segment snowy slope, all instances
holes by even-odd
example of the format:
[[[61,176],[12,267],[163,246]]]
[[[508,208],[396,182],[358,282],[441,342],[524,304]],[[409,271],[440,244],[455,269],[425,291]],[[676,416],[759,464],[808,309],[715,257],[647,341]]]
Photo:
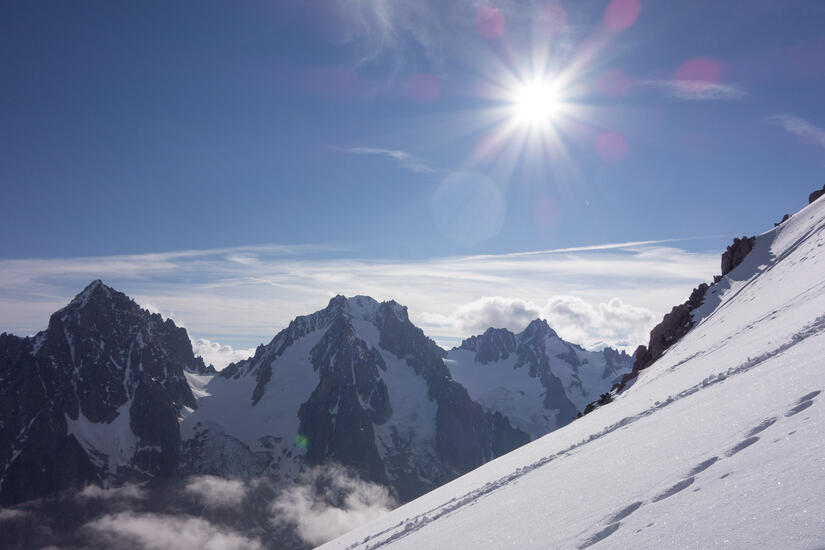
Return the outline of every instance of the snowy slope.
[[[489,329],[483,334],[470,338],[449,352],[445,361],[454,379],[466,387],[471,397],[489,410],[498,411],[509,418],[514,425],[534,438],[544,435],[568,423],[591,402],[596,400],[632,368],[632,357],[609,348],[597,352],[589,351],[563,340],[542,320],[536,319],[522,332],[515,334],[505,329]]]
[[[557,431],[492,462],[332,542],[324,548],[706,548],[812,548],[825,546],[825,394],[825,319],[825,200],[818,200],[779,227],[760,236],[744,262],[710,289],[703,306],[693,313],[698,325],[646,371],[614,402]]]

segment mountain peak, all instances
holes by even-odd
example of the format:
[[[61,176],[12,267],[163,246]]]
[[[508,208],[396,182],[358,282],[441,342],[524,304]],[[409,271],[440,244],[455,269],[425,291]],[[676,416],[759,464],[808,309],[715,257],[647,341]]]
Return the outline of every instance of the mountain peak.
[[[349,298],[343,295],[335,295],[330,301],[325,311],[335,314],[345,313],[351,318],[364,320],[374,322],[378,319],[382,310],[388,309],[394,313],[396,317],[402,320],[408,320],[407,313],[407,308],[392,300],[384,302],[379,302],[370,296],[362,295],[353,296]]]
[[[521,334],[527,338],[531,338],[535,336],[557,336],[557,334],[549,325],[545,319],[536,318],[538,319],[532,320]]]
[[[106,285],[100,279],[96,279],[91,282],[70,302],[69,306],[75,306],[81,309],[85,307],[91,300],[106,299],[110,299],[119,292]]]

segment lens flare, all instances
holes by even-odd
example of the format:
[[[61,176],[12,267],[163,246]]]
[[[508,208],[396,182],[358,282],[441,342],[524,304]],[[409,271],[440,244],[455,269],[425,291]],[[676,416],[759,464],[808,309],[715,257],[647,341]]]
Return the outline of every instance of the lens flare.
[[[303,450],[307,450],[309,446],[309,439],[305,436],[301,434],[297,434],[294,440],[295,447]]]

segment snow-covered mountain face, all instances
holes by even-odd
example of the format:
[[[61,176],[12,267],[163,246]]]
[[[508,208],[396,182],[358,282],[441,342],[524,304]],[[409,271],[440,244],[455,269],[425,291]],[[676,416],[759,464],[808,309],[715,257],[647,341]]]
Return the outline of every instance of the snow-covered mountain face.
[[[402,499],[409,499],[530,440],[526,434],[512,427],[500,413],[484,410],[450,374],[443,360],[444,352],[409,321],[406,309],[394,302],[379,303],[369,297],[336,297],[322,310],[296,319],[267,345],[259,347],[251,359],[231,365],[214,378],[188,375],[198,397],[198,409],[187,416],[182,425],[187,468],[192,472],[225,475],[276,475],[290,480],[302,466],[332,461],[353,469],[365,479],[394,486]]]
[[[185,407],[197,407],[183,370],[204,370],[203,361],[194,357],[186,331],[141,308],[126,296],[95,280],[66,307],[52,315],[47,329],[33,337],[21,338],[6,334],[0,335],[0,502],[10,503],[45,495],[86,482],[105,483],[171,475],[177,467],[180,449],[179,412]]]
[[[460,346],[450,351],[445,360],[454,379],[466,387],[471,397],[487,410],[500,412],[516,426],[534,438],[544,435],[570,422],[591,402],[595,401],[632,369],[633,358],[625,353],[608,348],[598,352],[589,351],[563,340],[542,320],[535,320],[521,333],[515,334],[506,329],[490,328],[482,334],[464,340]]]
[[[820,199],[772,230],[757,237],[749,254],[735,267],[707,290],[700,306],[690,311],[693,327],[650,365],[611,403],[558,430],[480,468],[328,544],[325,548],[706,548],[822,548],[825,529],[825,500],[822,496],[823,449],[825,445],[825,370],[825,199]]]

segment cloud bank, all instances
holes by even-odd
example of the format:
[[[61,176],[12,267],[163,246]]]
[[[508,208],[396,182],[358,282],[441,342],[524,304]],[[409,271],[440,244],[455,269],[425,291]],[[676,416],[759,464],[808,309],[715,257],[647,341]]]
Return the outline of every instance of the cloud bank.
[[[519,331],[533,315],[546,317],[559,333],[577,343],[600,342],[632,348],[643,341],[656,319],[686,299],[691,289],[719,272],[719,252],[691,253],[670,243],[650,241],[512,254],[435,258],[420,260],[377,260],[318,257],[317,249],[291,250],[280,247],[252,247],[125,256],[21,260],[0,260],[0,330],[23,335],[33,334],[46,327],[50,313],[63,307],[92,280],[98,278],[133,297],[140,304],[151,304],[163,315],[186,327],[198,353],[217,366],[247,355],[252,348],[269,341],[294,318],[324,308],[332,296],[366,294],[380,300],[393,299],[408,307],[411,319],[440,344],[450,347],[488,325],[499,325]],[[575,299],[588,306],[590,314],[577,316],[547,304]],[[617,308],[634,320],[620,323],[608,331],[605,322]]]

